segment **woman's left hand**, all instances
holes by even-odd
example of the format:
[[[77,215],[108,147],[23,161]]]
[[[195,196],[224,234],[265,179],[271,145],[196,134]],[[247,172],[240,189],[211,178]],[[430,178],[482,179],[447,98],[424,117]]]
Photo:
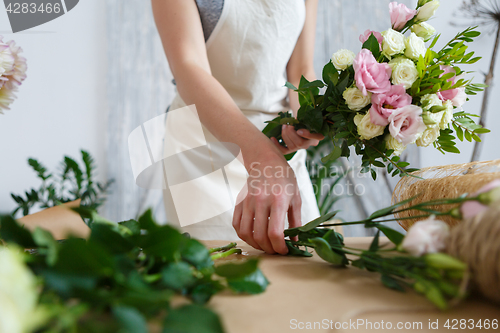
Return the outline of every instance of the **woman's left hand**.
[[[272,137],[271,139],[281,152],[285,155],[298,151],[300,149],[306,149],[311,146],[317,146],[319,142],[324,139],[324,135],[317,133],[310,133],[310,131],[306,129],[300,129],[296,131],[293,126],[289,125],[282,125],[282,137],[286,145],[286,148],[280,144],[276,138]]]

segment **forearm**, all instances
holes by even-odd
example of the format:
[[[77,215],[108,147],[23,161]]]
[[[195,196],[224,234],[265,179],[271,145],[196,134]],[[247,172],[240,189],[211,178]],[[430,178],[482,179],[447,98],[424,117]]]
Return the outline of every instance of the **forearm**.
[[[224,88],[212,75],[202,68],[194,64],[183,64],[175,69],[174,74],[179,94],[187,105],[195,104],[201,121],[206,128],[221,142],[230,142],[239,146],[242,152],[246,168],[249,169],[252,162],[258,161],[270,155],[282,155],[279,151],[269,139],[255,126],[247,119]]]

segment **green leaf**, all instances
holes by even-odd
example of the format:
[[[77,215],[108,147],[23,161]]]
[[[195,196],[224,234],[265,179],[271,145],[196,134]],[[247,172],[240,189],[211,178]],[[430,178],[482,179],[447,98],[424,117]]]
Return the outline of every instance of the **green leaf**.
[[[58,244],[54,239],[52,235],[49,231],[36,227],[32,235],[34,241],[39,247],[43,247],[45,251],[42,251],[42,249],[39,249],[39,253],[46,251],[46,261],[49,266],[53,266],[56,262],[58,257],[58,248],[59,248]]]
[[[227,279],[228,285],[233,291],[239,293],[254,294],[258,294],[264,292],[269,284],[269,282],[260,270],[261,269],[257,269],[252,273],[239,278],[235,278]]]
[[[419,195],[417,195],[402,201],[393,205],[376,211],[370,215],[369,219],[371,220],[388,215],[392,214],[393,210],[404,205],[408,203],[417,197]],[[395,170],[398,171],[400,170]]]
[[[0,238],[7,242],[11,242],[16,244],[24,248],[35,248],[36,244],[33,239],[31,233],[26,229],[18,224],[18,223],[13,217],[6,215],[8,216],[0,216]]]
[[[301,232],[306,232],[311,230],[317,227],[321,224],[330,220],[339,212],[337,211],[333,211],[335,212],[328,213],[315,219],[312,221],[300,227],[286,229],[284,233],[286,237],[287,236],[292,237],[296,236]]]
[[[333,251],[329,243],[325,239],[321,238],[313,238],[308,241],[313,244],[317,254],[324,260],[334,265],[339,266],[345,266],[344,257],[337,253]]]
[[[381,278],[381,282],[387,287],[391,289],[396,290],[402,292],[404,292],[404,288],[401,284],[400,282],[388,275],[384,274],[382,274]]]
[[[162,281],[166,286],[175,290],[180,290],[186,288],[191,287],[196,281],[193,270],[189,264],[184,262],[179,262],[175,263],[171,263],[161,271]]]
[[[379,247],[379,242],[380,230],[377,230],[377,231],[370,245],[369,250],[370,252],[374,252],[378,251]]]
[[[149,230],[153,230],[158,227],[158,226],[154,219],[152,210],[150,209],[149,209],[141,215],[138,219],[138,221],[141,227],[141,229]]]
[[[389,240],[396,245],[398,245],[403,241],[404,237],[404,235],[397,231],[389,227],[382,225],[377,225],[376,228],[383,232],[386,237],[388,237]]]
[[[341,147],[337,146],[335,146],[332,152],[326,156],[321,159],[322,163],[326,164],[326,163],[335,161],[336,160],[341,156],[342,152],[342,151]]]
[[[178,231],[174,228],[167,225],[159,227],[154,226],[156,229],[148,232],[148,234],[141,237],[141,243],[144,253],[162,257],[167,261],[174,261],[176,257],[180,256],[180,247],[182,242],[186,241],[186,238]]]
[[[372,53],[376,60],[380,56],[381,52],[380,49],[380,45],[377,39],[374,35],[373,32],[368,39],[363,43],[362,48],[364,49],[368,49]]]
[[[287,255],[291,256],[308,257],[312,257],[312,254],[309,252],[301,249],[293,245],[291,241],[285,241],[286,244],[288,249],[288,253]]]
[[[120,333],[147,333],[148,331],[147,322],[145,318],[136,308],[124,306],[114,306],[112,309],[113,315],[121,326]]]
[[[287,81],[285,84],[285,88],[286,87],[292,90],[296,91],[297,89],[294,85]]]
[[[170,310],[166,319],[165,319],[162,333],[222,333],[224,332],[221,321],[215,313],[208,309],[199,305],[186,305],[179,308]]]
[[[91,234],[89,240],[89,242],[97,243],[104,248],[106,248],[110,253],[115,254],[125,253],[130,251],[134,248],[134,244],[132,243],[115,230],[112,228],[116,226],[105,223],[93,223],[91,229]]]
[[[339,74],[337,70],[334,66],[332,62],[330,60],[324,67],[322,72],[322,76],[323,80],[326,84],[330,86],[331,85],[335,86],[337,83],[339,78]]]
[[[210,256],[208,249],[201,243],[195,239],[188,239],[182,244],[181,251],[181,256],[184,260],[188,262],[194,266],[198,269],[209,267],[213,266],[213,262]]]
[[[237,279],[242,278],[255,272],[258,268],[258,259],[250,259],[243,262],[235,263],[227,263],[215,266],[215,273],[220,276],[230,279]]]
[[[120,222],[118,224],[129,229],[132,234],[135,235],[139,235],[141,232],[141,228],[139,222],[131,219],[126,221]]]

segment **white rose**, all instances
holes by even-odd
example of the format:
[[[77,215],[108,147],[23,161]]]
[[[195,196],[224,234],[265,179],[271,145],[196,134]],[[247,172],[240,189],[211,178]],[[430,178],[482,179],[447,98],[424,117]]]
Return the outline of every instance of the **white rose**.
[[[445,111],[435,112],[429,112],[433,106],[443,106],[443,102],[439,98],[437,94],[427,94],[421,97],[421,103],[423,111],[423,117],[424,123],[428,126],[439,125],[441,122]]]
[[[396,85],[397,84],[401,84],[407,89],[411,87],[413,83],[417,80],[418,76],[418,72],[416,67],[413,61],[405,57],[398,57],[393,59],[388,63],[392,70],[391,79],[392,83]]]
[[[402,248],[415,256],[420,256],[427,253],[435,253],[445,249],[445,243],[450,234],[449,227],[446,223],[440,220],[436,220],[434,215],[429,218],[415,223],[411,226],[401,244]]]
[[[446,100],[448,101],[443,102],[443,106],[447,108],[445,109],[447,110],[443,111],[443,115],[441,119],[441,122],[439,123],[440,129],[444,129],[448,127],[447,126],[451,121],[453,118],[453,113],[454,109],[453,104],[451,100]]]
[[[381,126],[371,123],[370,116],[370,112],[368,112],[364,115],[358,113],[354,118],[354,123],[356,124],[358,132],[362,140],[368,140],[381,135],[384,133],[385,126]]]
[[[382,50],[384,54],[390,57],[394,55],[402,53],[405,50],[404,35],[401,33],[392,29],[389,29],[381,33],[384,38],[382,45]]]
[[[441,106],[443,105],[441,100],[440,99],[437,94],[426,94],[421,97],[421,106],[424,111],[428,111],[434,106]]]
[[[433,0],[418,0],[417,6],[420,7],[429,2]]]
[[[418,9],[418,12],[416,16],[416,22],[421,22],[429,20],[434,15],[440,4],[439,0],[434,0],[424,4],[423,6]]]
[[[419,37],[414,33],[412,32],[409,37],[405,39],[405,56],[409,58],[414,60],[418,60],[420,55],[424,57],[427,50],[426,49],[424,41],[421,37]]]
[[[346,89],[343,93],[343,97],[346,101],[348,108],[354,111],[358,111],[365,107],[366,106],[371,102],[371,94],[372,93],[368,92],[367,96],[364,96],[362,92],[356,87]]]
[[[418,37],[420,37],[424,39],[424,41],[428,41],[436,32],[435,28],[431,25],[425,22],[423,22],[419,24],[415,24],[411,27],[411,31],[415,33]]]
[[[433,143],[438,138],[440,134],[440,130],[438,126],[429,126],[421,135],[416,141],[417,146],[426,147]]]
[[[334,66],[337,70],[344,70],[351,65],[352,65],[355,57],[355,53],[349,50],[343,49],[341,49],[333,54],[331,58],[331,60]]]
[[[394,150],[394,153],[392,153],[396,156],[398,156],[406,149],[406,145],[403,144],[389,134],[385,136],[386,149],[390,149]]]
[[[21,253],[17,253],[12,249],[5,247],[0,247],[0,265],[2,272],[0,275],[0,299],[3,304],[0,308],[0,332],[18,333],[23,333],[31,326],[31,322],[37,303],[37,289],[35,277],[31,271],[27,268],[23,262]],[[3,308],[8,307],[8,311]]]

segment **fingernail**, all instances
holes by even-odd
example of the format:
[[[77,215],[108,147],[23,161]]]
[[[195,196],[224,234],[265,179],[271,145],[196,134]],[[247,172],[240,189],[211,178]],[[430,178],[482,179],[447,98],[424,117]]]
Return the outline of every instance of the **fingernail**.
[[[285,124],[282,125],[282,130],[285,130],[287,125]]]
[[[296,132],[300,135],[301,135],[305,134],[304,131],[305,130],[299,130]]]

